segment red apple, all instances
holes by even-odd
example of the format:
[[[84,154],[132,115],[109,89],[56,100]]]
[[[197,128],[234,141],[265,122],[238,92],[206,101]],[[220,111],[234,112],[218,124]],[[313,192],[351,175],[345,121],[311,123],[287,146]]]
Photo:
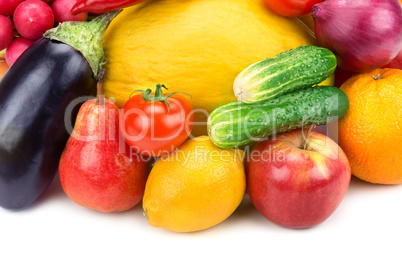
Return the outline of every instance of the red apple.
[[[326,220],[336,209],[342,200],[349,186],[351,177],[351,171],[348,159],[340,147],[332,140],[323,134],[312,131],[308,136],[306,149],[304,149],[306,131],[295,130],[278,135],[274,138],[256,144],[251,151],[246,164],[248,192],[255,207],[264,217],[281,226],[292,228],[308,228],[319,224]]]

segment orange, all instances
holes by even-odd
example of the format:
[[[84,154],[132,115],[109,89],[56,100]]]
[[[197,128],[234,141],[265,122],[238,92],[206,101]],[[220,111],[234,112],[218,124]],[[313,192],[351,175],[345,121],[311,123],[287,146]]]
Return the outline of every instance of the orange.
[[[402,184],[402,70],[394,69],[377,69],[370,72],[356,75],[347,80],[340,88],[347,94],[350,102],[350,106],[347,113],[339,122],[339,145],[343,148],[349,159],[353,175],[363,180],[371,183],[386,184]]]

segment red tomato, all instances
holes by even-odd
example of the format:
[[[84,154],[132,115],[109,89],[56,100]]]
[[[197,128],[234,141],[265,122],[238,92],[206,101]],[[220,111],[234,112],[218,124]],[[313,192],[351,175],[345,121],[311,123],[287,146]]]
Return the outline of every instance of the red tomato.
[[[317,3],[324,1],[322,0],[264,0],[266,4],[271,10],[280,15],[288,17],[297,17],[309,14],[312,10],[313,5]]]
[[[144,92],[149,94],[148,98],[142,94],[136,94],[129,99],[121,110],[120,122],[120,130],[127,144],[136,152],[149,156],[160,156],[169,153],[183,143],[188,137],[192,129],[194,116],[191,105],[187,99],[183,95],[176,93],[169,95],[162,95],[161,85],[157,85],[156,95],[150,94],[150,89]]]

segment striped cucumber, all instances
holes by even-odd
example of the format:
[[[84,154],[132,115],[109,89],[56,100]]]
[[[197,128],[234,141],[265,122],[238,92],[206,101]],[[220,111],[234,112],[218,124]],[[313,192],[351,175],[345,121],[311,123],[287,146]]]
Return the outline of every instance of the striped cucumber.
[[[238,101],[250,103],[266,100],[285,93],[312,86],[320,83],[332,75],[335,70],[337,63],[335,55],[328,49],[316,46],[299,46],[299,47],[283,52],[272,58],[268,58],[264,60],[255,63],[249,66],[245,69],[236,77],[233,88]]]
[[[273,98],[273,99],[251,104],[236,101],[221,105],[212,112],[208,119],[208,133],[213,143],[217,146],[223,148],[231,148],[245,145],[253,141],[257,141],[268,136],[303,127],[311,124],[322,125],[340,118],[347,113],[349,105],[349,101],[345,93],[338,88],[329,86],[317,86],[302,89]]]

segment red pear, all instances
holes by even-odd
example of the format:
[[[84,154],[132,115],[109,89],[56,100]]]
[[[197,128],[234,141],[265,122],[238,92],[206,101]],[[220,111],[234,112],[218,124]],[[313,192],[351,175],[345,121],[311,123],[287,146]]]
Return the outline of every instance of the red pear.
[[[66,194],[75,202],[85,207],[104,212],[118,212],[127,210],[139,203],[142,199],[148,174],[148,159],[135,153],[131,153],[119,132],[119,109],[114,103],[103,96],[102,81],[98,85],[98,94],[96,99],[86,101],[80,108],[73,131],[67,143],[59,163],[59,173],[62,187]]]

